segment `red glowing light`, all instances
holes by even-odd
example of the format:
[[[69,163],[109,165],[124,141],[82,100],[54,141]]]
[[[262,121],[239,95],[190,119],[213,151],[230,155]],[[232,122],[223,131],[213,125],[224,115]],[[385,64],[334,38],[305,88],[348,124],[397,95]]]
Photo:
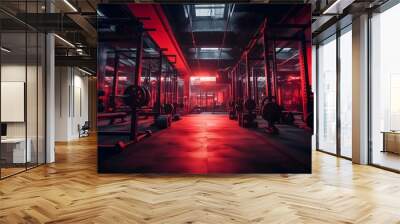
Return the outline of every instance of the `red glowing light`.
[[[151,28],[157,30],[155,31],[149,32],[149,34],[159,47],[168,49],[163,54],[170,55],[176,55],[176,64],[175,65],[179,72],[180,72],[185,76],[190,74],[190,69],[182,52],[173,34],[173,32],[163,11],[161,5],[155,4],[130,4],[129,7],[131,11],[136,17],[149,18],[147,21],[147,19],[142,21],[145,28]],[[174,58],[167,58],[171,63],[175,60]]]
[[[191,82],[216,82],[216,77],[214,76],[201,76],[195,77],[197,76],[193,77],[194,76],[190,77]]]
[[[286,79],[289,81],[300,80],[300,77],[298,76],[291,75]]]

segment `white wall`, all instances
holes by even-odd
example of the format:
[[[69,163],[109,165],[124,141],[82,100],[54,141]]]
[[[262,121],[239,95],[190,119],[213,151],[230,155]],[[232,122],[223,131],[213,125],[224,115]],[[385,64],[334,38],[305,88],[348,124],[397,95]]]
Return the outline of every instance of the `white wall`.
[[[9,64],[7,65],[2,65],[1,68],[1,81],[14,81],[25,82],[25,74],[26,74],[25,70],[26,68],[24,63],[24,65],[14,64]],[[7,123],[7,137],[25,137],[25,123],[23,122],[10,122],[12,123]],[[7,110],[7,108],[1,108],[1,110]]]
[[[45,135],[44,127],[45,123],[44,116],[44,83],[42,69],[41,67],[32,66],[28,65],[26,68],[25,64],[14,63],[10,63],[1,65],[1,81],[23,82],[26,83],[26,108],[22,108],[22,110],[26,110],[27,120],[23,122],[7,122],[7,138],[25,138],[25,134],[30,141],[32,160],[35,163],[38,157],[40,163],[44,163],[44,151],[45,145],[44,141]],[[9,108],[1,108],[1,110],[9,110]],[[36,156],[38,152],[40,156]]]
[[[1,68],[1,81],[14,81],[23,82],[27,83],[27,110],[28,130],[30,126],[34,130],[36,130],[36,122],[37,118],[36,109],[37,104],[36,89],[36,84],[37,80],[30,77],[33,73],[36,77],[36,66],[29,66],[26,68],[25,65],[13,64],[4,64]],[[25,122],[8,122],[7,132],[9,137],[25,137]],[[26,73],[26,69],[28,73],[28,83],[26,82],[25,77]],[[2,110],[7,110],[7,108],[2,108]],[[39,107],[44,106],[40,104]],[[28,138],[29,136],[29,129],[28,131]],[[32,124],[29,122],[33,122]]]
[[[88,121],[88,78],[81,72],[77,69],[72,67],[56,67],[56,80],[55,87],[56,85],[55,98],[55,141],[70,141],[79,137],[78,129],[78,125],[83,125],[85,121]]]

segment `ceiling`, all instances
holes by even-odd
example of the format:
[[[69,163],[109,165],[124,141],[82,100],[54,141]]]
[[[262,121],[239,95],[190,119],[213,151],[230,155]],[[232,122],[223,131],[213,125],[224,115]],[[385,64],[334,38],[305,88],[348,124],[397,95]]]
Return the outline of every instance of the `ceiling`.
[[[303,10],[304,5],[298,3],[311,3],[313,17],[312,21],[313,25],[312,32],[315,36],[320,34],[339,19],[348,14],[356,14],[383,4],[387,0],[360,0],[348,1],[350,5],[341,10],[343,14],[336,16],[321,16],[325,10],[334,4],[335,0],[308,0],[290,1],[290,4],[280,5],[278,0],[272,0],[267,4],[223,4],[217,3],[213,5],[175,4],[163,4],[162,8],[171,26],[188,64],[194,73],[200,73],[204,70],[211,71],[223,70],[232,66],[239,60],[249,41],[264,17],[268,18],[270,25],[274,24],[275,28],[271,28],[269,34],[284,37],[294,37],[298,34],[299,28],[282,29],[279,24],[306,24],[306,21],[290,21],[290,18],[301,18],[295,13]],[[84,55],[80,55],[74,51],[70,52],[68,44],[56,37],[56,62],[69,63],[79,66],[79,63],[89,64],[93,70],[96,66],[97,33],[96,28],[96,7],[102,3],[132,3],[132,0],[63,0],[51,1],[54,11],[50,14],[46,8],[44,0],[37,0],[30,2],[11,0],[0,0],[0,18],[3,31],[17,32],[25,28],[24,22],[36,29],[56,33],[76,46],[76,49],[81,49]],[[284,61],[296,54],[296,46],[286,41],[279,40],[276,47],[280,52],[277,58]],[[288,52],[281,52],[285,47],[294,49]],[[258,44],[253,54],[257,55],[257,49],[262,45]],[[305,38],[311,39],[311,31],[306,33],[310,35]],[[286,65],[292,63],[296,62],[289,60]]]
[[[236,4],[204,4],[200,5],[166,4],[162,6],[170,24],[194,74],[207,72],[211,73],[226,69],[234,65],[240,59],[241,55],[263,21],[266,17],[270,26],[268,36],[279,38],[293,38],[301,31],[310,26],[309,19],[311,15],[304,15],[307,7],[303,5]],[[285,54],[280,55],[280,59],[285,60],[284,56],[291,57],[290,51]],[[294,24],[303,25],[295,28],[290,28],[284,24],[296,25]],[[291,45],[287,41],[282,45]],[[311,39],[311,32],[307,37]],[[291,46],[287,46],[286,48],[291,48]]]

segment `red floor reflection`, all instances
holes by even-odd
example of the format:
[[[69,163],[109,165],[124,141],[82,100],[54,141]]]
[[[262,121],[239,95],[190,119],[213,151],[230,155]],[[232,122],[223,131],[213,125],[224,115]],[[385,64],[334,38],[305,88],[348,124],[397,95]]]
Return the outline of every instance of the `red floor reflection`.
[[[101,161],[101,167],[108,172],[166,173],[179,173],[196,174],[219,173],[304,173],[310,172],[311,166],[310,136],[301,129],[281,126],[281,136],[271,136],[267,134],[239,127],[237,122],[229,120],[226,115],[201,114],[185,116],[181,121],[173,123],[171,128],[161,131],[118,154]]]

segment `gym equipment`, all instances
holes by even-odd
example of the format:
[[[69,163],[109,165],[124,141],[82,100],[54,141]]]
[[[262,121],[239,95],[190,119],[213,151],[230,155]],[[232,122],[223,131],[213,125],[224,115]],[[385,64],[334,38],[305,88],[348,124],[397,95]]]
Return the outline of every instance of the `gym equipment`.
[[[314,126],[313,120],[314,116],[313,118],[313,113],[310,113],[306,118],[306,123],[309,128],[313,129],[313,124]]]
[[[268,102],[266,101],[271,102],[275,101],[275,97],[264,97],[264,98],[261,103],[261,105],[264,105]]]
[[[104,104],[104,100],[102,99],[98,99],[97,110],[98,113],[100,113],[104,112],[106,108]]]
[[[120,151],[121,151],[125,150],[128,146],[133,144],[135,142],[133,141],[126,142],[122,141],[119,141],[117,142],[115,147]]]
[[[164,112],[167,114],[172,114],[174,112],[174,108],[173,104],[171,104],[167,103],[163,105]]]
[[[174,107],[172,120],[175,121],[177,121],[181,119],[181,115],[180,114],[181,110],[179,109],[182,109],[178,106],[180,106],[178,102],[177,104],[176,102],[172,104],[173,106]]]
[[[169,115],[160,115],[156,118],[155,123],[156,126],[161,129],[165,129],[171,126],[172,121],[171,116],[171,115],[167,114]]]
[[[240,113],[241,112],[243,112],[243,104],[242,100],[237,100],[235,104],[235,107],[236,111]]]
[[[178,113],[174,114],[172,119],[173,121],[177,121],[181,119],[180,116],[180,114],[176,114]]]
[[[125,117],[129,115],[125,112],[116,112],[114,113],[98,113],[97,117],[99,121],[100,120],[105,120],[109,119],[110,121],[109,125],[110,124],[114,124],[117,118],[118,119],[120,123],[125,122]]]
[[[150,99],[149,97],[149,93],[147,93],[147,89],[146,88],[134,85],[131,85],[127,87],[124,92],[123,100],[126,105],[132,108],[134,108],[144,106],[148,104]]]
[[[148,105],[150,103],[151,99],[151,93],[149,89],[150,88],[145,87],[141,87],[144,89],[146,97],[146,101],[144,106]]]
[[[247,99],[244,104],[244,106],[248,111],[252,111],[255,110],[257,105],[255,100],[251,99]]]
[[[98,90],[98,97],[106,96],[105,95],[105,91],[103,90]]]
[[[243,115],[243,119],[242,126],[246,128],[256,128],[258,127],[258,123],[256,121],[255,123],[256,115],[255,113],[246,113],[244,114]]]
[[[235,111],[231,110],[230,112],[229,110],[229,118],[230,120],[234,120],[238,118],[237,117]]]
[[[231,102],[230,100],[228,104],[229,106],[229,118],[230,120],[234,120],[238,118],[237,117],[235,105],[235,101],[231,100]]]
[[[277,104],[273,102],[268,102],[262,106],[262,110],[261,113],[264,120],[271,122],[277,122],[280,120],[281,114],[281,110],[278,104]]]
[[[257,105],[255,100],[254,100],[250,98],[246,100],[244,104],[244,109],[245,107],[246,111],[243,111],[243,114],[242,119],[243,119],[242,123],[243,127],[250,128],[256,128],[258,125],[256,121],[255,123],[256,116],[257,118],[256,113],[254,113],[255,110]]]
[[[152,135],[152,131],[151,130],[147,130],[144,132],[138,133],[137,139],[138,140],[134,141],[135,140],[126,142],[122,141],[118,141],[115,146],[119,151],[123,151],[124,150],[129,146],[135,144],[136,142],[141,140],[146,137],[150,137]]]
[[[262,107],[261,116],[262,114],[263,119],[265,119],[268,123],[267,131],[272,134],[279,134],[279,129],[275,126],[275,122],[277,122],[280,120],[281,116],[281,109],[279,105],[277,103],[269,101],[265,104]]]
[[[287,124],[291,125],[293,124],[295,119],[293,113],[291,112],[285,112],[287,113],[282,113],[282,122]]]

